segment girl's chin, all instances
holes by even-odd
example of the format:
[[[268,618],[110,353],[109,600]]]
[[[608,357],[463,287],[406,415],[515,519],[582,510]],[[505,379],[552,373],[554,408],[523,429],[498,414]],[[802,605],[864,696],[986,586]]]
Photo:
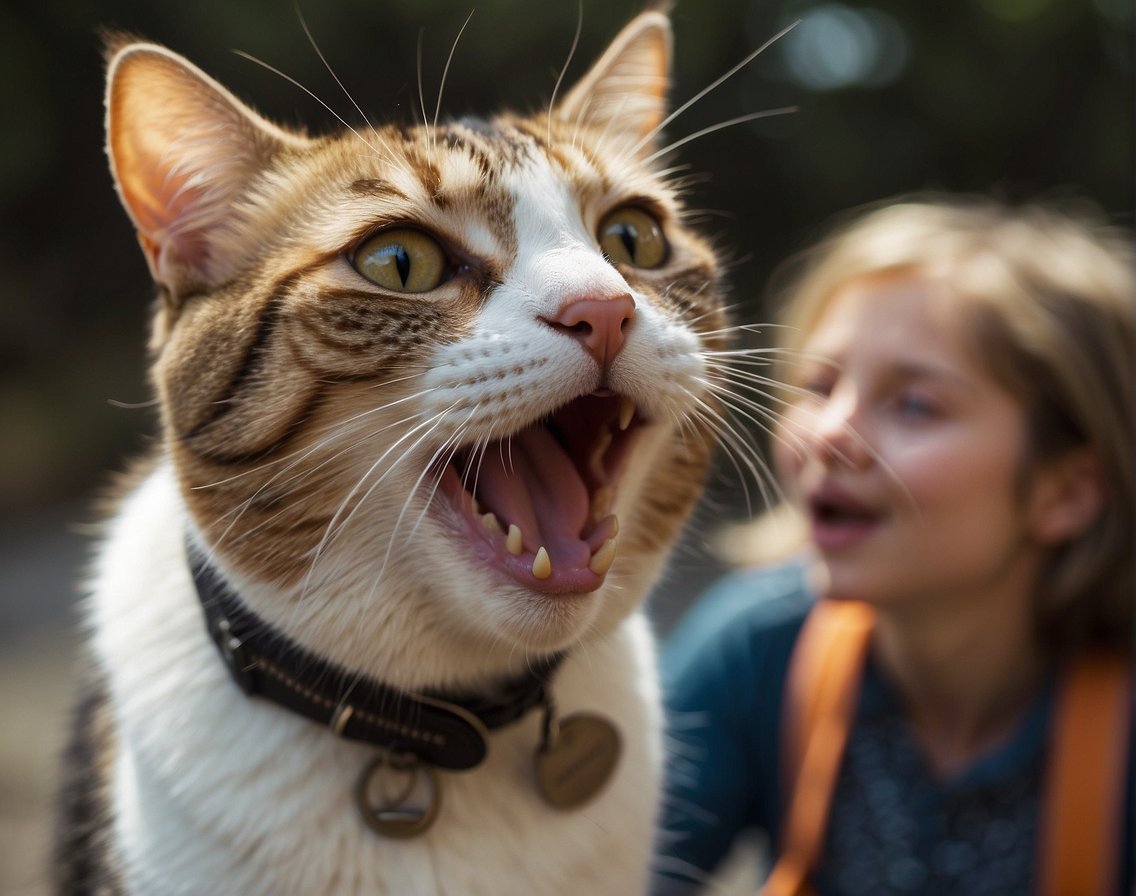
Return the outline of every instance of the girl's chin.
[[[856,600],[872,602],[872,591],[856,571],[848,569],[846,563],[828,560],[822,555],[818,553],[815,560],[810,566],[807,572],[807,581],[810,589],[819,596],[834,600]]]

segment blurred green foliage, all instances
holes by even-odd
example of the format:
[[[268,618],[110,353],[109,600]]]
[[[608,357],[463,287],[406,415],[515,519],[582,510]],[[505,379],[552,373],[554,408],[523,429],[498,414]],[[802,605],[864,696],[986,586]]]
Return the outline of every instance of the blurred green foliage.
[[[1008,198],[1084,196],[1096,201],[1119,225],[1133,224],[1133,3],[1124,0],[679,0],[673,15],[676,30],[675,103],[684,102],[794,19],[802,25],[679,118],[669,129],[672,139],[759,110],[794,104],[799,112],[711,133],[684,147],[679,158],[697,173],[692,201],[735,260],[730,274],[741,317],[761,320],[763,285],[777,263],[815,238],[834,212],[902,192],[929,189],[994,192]],[[336,126],[328,110],[289,82],[231,52],[238,48],[289,74],[352,123],[360,117],[309,45],[300,16],[355,101],[374,119],[418,116],[419,52],[426,105],[432,109],[448,54],[474,0],[230,0],[226,2],[11,0],[0,10],[0,181],[5,237],[0,247],[0,506],[14,514],[83,489],[153,432],[152,411],[115,405],[147,402],[144,347],[150,285],[126,217],[117,205],[103,155],[100,26],[119,29],[163,42],[188,56],[268,116],[319,131]],[[577,3],[482,0],[457,46],[442,100],[443,114],[485,113],[505,105],[539,109],[548,99],[577,27]],[[580,46],[569,72],[577,76],[640,5],[632,0],[583,0]]]

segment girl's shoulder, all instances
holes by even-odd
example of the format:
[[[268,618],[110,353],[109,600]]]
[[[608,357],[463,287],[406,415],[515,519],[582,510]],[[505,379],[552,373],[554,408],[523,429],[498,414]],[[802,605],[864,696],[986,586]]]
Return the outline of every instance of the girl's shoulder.
[[[682,627],[693,626],[715,631],[737,631],[739,626],[750,634],[774,636],[779,632],[795,633],[816,600],[807,583],[806,568],[802,561],[792,561],[774,566],[741,569],[726,575],[707,590],[692,607],[682,622]]]
[[[727,675],[762,672],[780,679],[804,620],[816,599],[807,584],[805,565],[801,562],[789,562],[781,565],[739,570],[725,576],[709,588],[693,605],[667,640],[664,651],[663,673],[686,674],[694,667],[717,669]]]

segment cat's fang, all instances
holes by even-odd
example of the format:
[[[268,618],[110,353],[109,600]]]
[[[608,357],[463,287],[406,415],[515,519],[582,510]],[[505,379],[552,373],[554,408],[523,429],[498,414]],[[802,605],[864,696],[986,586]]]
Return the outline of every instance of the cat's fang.
[[[616,539],[613,537],[605,540],[603,544],[592,557],[589,563],[589,569],[597,575],[604,576],[610,569],[614,561],[616,550]]]
[[[532,566],[532,573],[534,577],[541,580],[548,579],[552,573],[552,567],[550,558],[547,551],[544,546],[541,546],[536,553]]]
[[[610,430],[606,427],[599,430],[589,458],[590,468],[596,476],[603,476],[603,458],[608,449],[611,445],[613,440],[613,436]]]
[[[620,431],[626,431],[632,421],[635,411],[635,406],[632,400],[626,397],[622,397],[620,406],[618,423]]]
[[[522,553],[523,547],[523,539],[521,529],[515,524],[510,524],[506,540],[506,548],[509,553],[514,556],[518,556]]]

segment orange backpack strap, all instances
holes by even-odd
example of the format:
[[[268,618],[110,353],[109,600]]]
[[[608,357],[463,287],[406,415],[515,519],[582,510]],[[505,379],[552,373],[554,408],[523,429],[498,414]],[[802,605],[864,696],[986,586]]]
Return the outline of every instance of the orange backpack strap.
[[[1118,885],[1124,793],[1128,769],[1133,705],[1132,660],[1126,657],[1090,656],[1074,664],[1057,690],[1043,803],[1037,865],[1040,896],[1113,896]],[[874,616],[870,607],[858,603],[821,600],[807,617],[791,658],[787,679],[782,734],[787,780],[792,782],[783,825],[781,853],[760,892],[761,896],[803,896],[811,892],[810,876],[818,864],[843,755],[854,718]]]
[[[809,892],[809,879],[818,862],[823,844],[831,802],[837,783],[842,758],[857,706],[862,674],[875,615],[869,606],[857,602],[821,599],[806,618],[790,660],[783,708],[782,747],[787,781],[791,781],[783,824],[780,855],[761,891],[761,896],[797,896]]]
[[[1043,896],[1112,896],[1118,891],[1124,787],[1128,769],[1132,708],[1133,704],[1131,659],[1113,656],[1089,656],[1073,665],[1057,694],[1048,768],[1046,773],[1041,832],[1037,861],[1039,889]]]

